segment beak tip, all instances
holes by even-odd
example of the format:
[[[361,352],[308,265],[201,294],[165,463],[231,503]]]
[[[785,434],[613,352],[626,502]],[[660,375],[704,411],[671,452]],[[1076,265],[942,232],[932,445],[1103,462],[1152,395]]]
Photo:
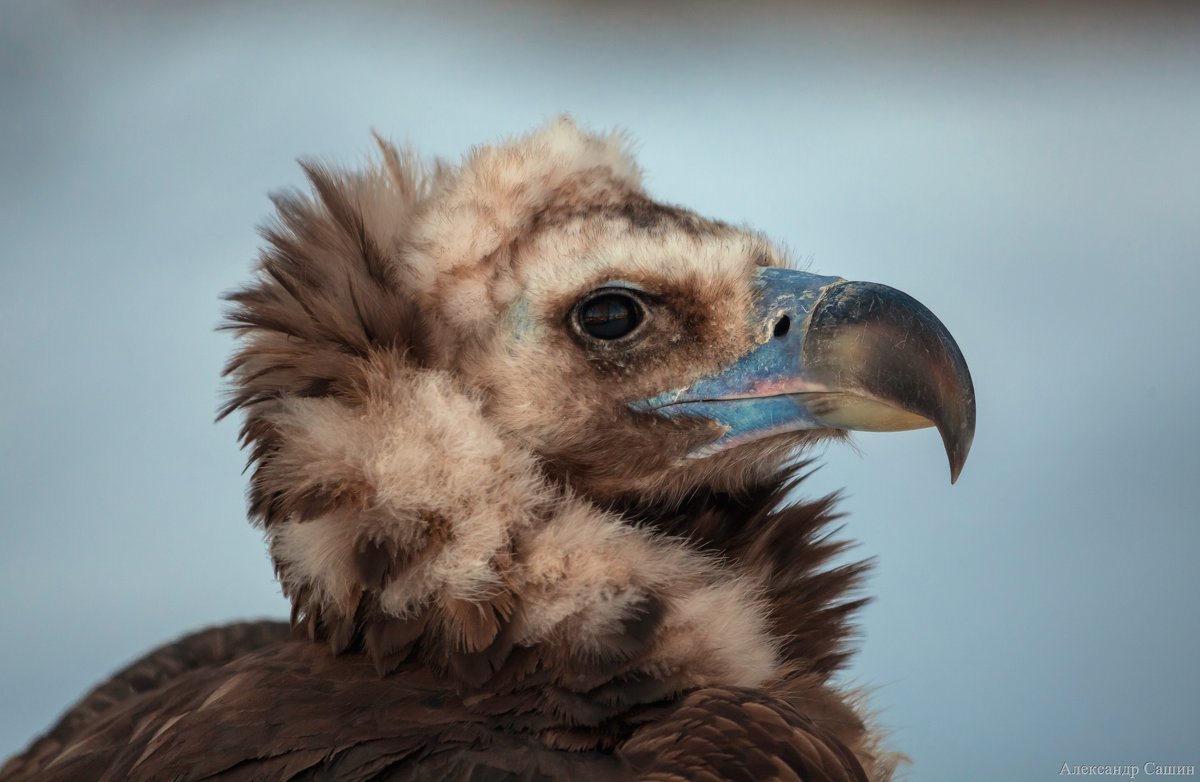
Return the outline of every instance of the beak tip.
[[[937,426],[949,461],[951,484],[957,482],[967,459],[975,431],[975,400],[972,380],[963,353],[943,323],[925,306],[907,294],[879,283],[842,281],[827,287],[809,317],[803,352],[804,365],[833,384],[844,384],[849,396],[859,395],[877,401],[894,412],[891,430]],[[847,421],[843,414],[843,428],[871,429],[878,421]],[[860,405],[852,411],[862,417],[864,410],[878,411],[873,407]]]
[[[971,446],[974,432],[972,427],[956,436],[950,432],[943,432],[943,440],[950,467],[950,481],[952,485],[956,483],[964,468]]]

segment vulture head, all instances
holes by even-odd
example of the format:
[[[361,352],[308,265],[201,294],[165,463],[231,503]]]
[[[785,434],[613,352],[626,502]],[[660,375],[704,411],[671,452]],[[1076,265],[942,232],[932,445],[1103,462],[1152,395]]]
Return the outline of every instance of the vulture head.
[[[251,514],[263,527],[295,622],[339,653],[362,649],[384,675],[414,655],[464,687],[485,687],[521,651],[522,665],[557,671],[585,691],[651,675],[677,691],[715,684],[755,687],[805,676],[820,683],[845,657],[846,624],[860,567],[822,568],[842,547],[822,534],[830,501],[787,506],[781,500],[795,478],[798,448],[847,430],[939,429],[956,479],[968,454],[974,426],[974,395],[964,359],[944,326],[921,303],[890,287],[798,271],[764,236],[651,200],[621,135],[590,135],[564,118],[526,137],[474,149],[460,165],[426,166],[381,140],[381,162],[356,173],[307,164],[314,195],[282,194],[255,283],[234,294],[229,324],[243,340],[227,369],[234,388],[225,411],[243,410],[252,463]]]
[[[256,779],[315,769],[350,780],[401,767],[416,778],[470,778],[480,767],[554,777],[689,778],[885,779],[897,757],[881,749],[855,694],[842,691],[832,677],[844,661],[864,565],[833,562],[847,545],[829,537],[832,498],[797,503],[786,498],[802,478],[804,446],[854,430],[939,429],[956,479],[972,442],[975,400],[964,359],[944,326],[920,303],[891,287],[799,271],[762,235],[650,199],[622,136],[585,134],[564,118],[526,137],[475,149],[458,165],[422,163],[380,140],[381,159],[358,172],[306,164],[313,192],[280,194],[254,281],[232,295],[228,326],[240,336],[225,413],[240,411],[251,463],[250,514],[263,530],[300,639],[226,660],[206,679],[156,690],[193,704],[148,706],[129,719],[123,772],[240,768]]]

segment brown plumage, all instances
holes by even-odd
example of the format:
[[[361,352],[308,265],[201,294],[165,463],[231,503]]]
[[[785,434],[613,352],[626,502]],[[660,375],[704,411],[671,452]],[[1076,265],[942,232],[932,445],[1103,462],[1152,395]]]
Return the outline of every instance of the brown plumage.
[[[829,537],[833,500],[786,504],[804,469],[796,450],[833,429],[787,431],[700,459],[683,456],[719,433],[712,420],[661,417],[627,405],[727,365],[752,347],[753,274],[785,262],[763,237],[649,200],[620,138],[586,135],[564,119],[531,136],[472,152],[461,165],[426,167],[382,141],[382,162],[359,173],[305,165],[314,194],[281,194],[255,281],[232,295],[228,325],[242,340],[226,371],[233,383],[224,414],[240,410],[251,463],[250,516],[265,530],[280,583],[293,606],[292,633],[281,623],[233,625],[199,633],[152,653],[96,690],[0,773],[0,780],[414,779],[883,780],[900,757],[881,750],[858,702],[830,680],[844,663],[864,565],[830,564],[847,546]],[[614,279],[636,287],[656,303],[634,342],[605,344],[571,330],[580,297]]]

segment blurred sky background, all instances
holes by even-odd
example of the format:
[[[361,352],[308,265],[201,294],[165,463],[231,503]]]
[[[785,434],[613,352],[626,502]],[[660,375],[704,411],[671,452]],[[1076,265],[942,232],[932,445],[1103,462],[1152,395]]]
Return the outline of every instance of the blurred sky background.
[[[636,138],[652,195],[767,231],[818,272],[890,283],[924,301],[954,332],[973,370],[980,414],[974,451],[958,486],[950,487],[938,437],[930,431],[856,437],[858,449],[830,448],[807,493],[846,489],[847,532],[877,559],[859,653],[845,681],[876,688],[873,702],[921,781],[1057,779],[1062,764],[1200,763],[1200,327],[1200,18],[1174,6],[1038,6],[886,2],[804,5],[568,4],[455,0],[438,4],[0,3],[0,707],[0,757],[17,750],[95,682],[156,644],[209,623],[287,613],[258,533],[246,523],[235,421],[212,424],[230,336],[216,333],[221,294],[247,279],[271,189],[302,184],[297,155],[357,164],[372,147],[369,129],[453,160],[475,143],[526,130],[566,110],[590,128],[626,127]]]

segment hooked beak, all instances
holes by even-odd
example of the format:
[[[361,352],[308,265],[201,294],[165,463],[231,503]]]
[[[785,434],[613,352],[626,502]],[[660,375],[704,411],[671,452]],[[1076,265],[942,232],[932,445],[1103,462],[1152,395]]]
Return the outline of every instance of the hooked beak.
[[[937,426],[949,459],[952,483],[956,481],[965,463],[975,431],[975,400],[971,378],[961,351],[944,325],[927,308],[905,293],[880,284],[820,276],[787,269],[762,268],[757,273],[756,347],[716,374],[703,377],[688,386],[633,403],[633,408],[669,417],[701,417],[717,422],[724,430],[719,438],[688,455],[699,458],[775,434],[810,429],[897,431]]]

